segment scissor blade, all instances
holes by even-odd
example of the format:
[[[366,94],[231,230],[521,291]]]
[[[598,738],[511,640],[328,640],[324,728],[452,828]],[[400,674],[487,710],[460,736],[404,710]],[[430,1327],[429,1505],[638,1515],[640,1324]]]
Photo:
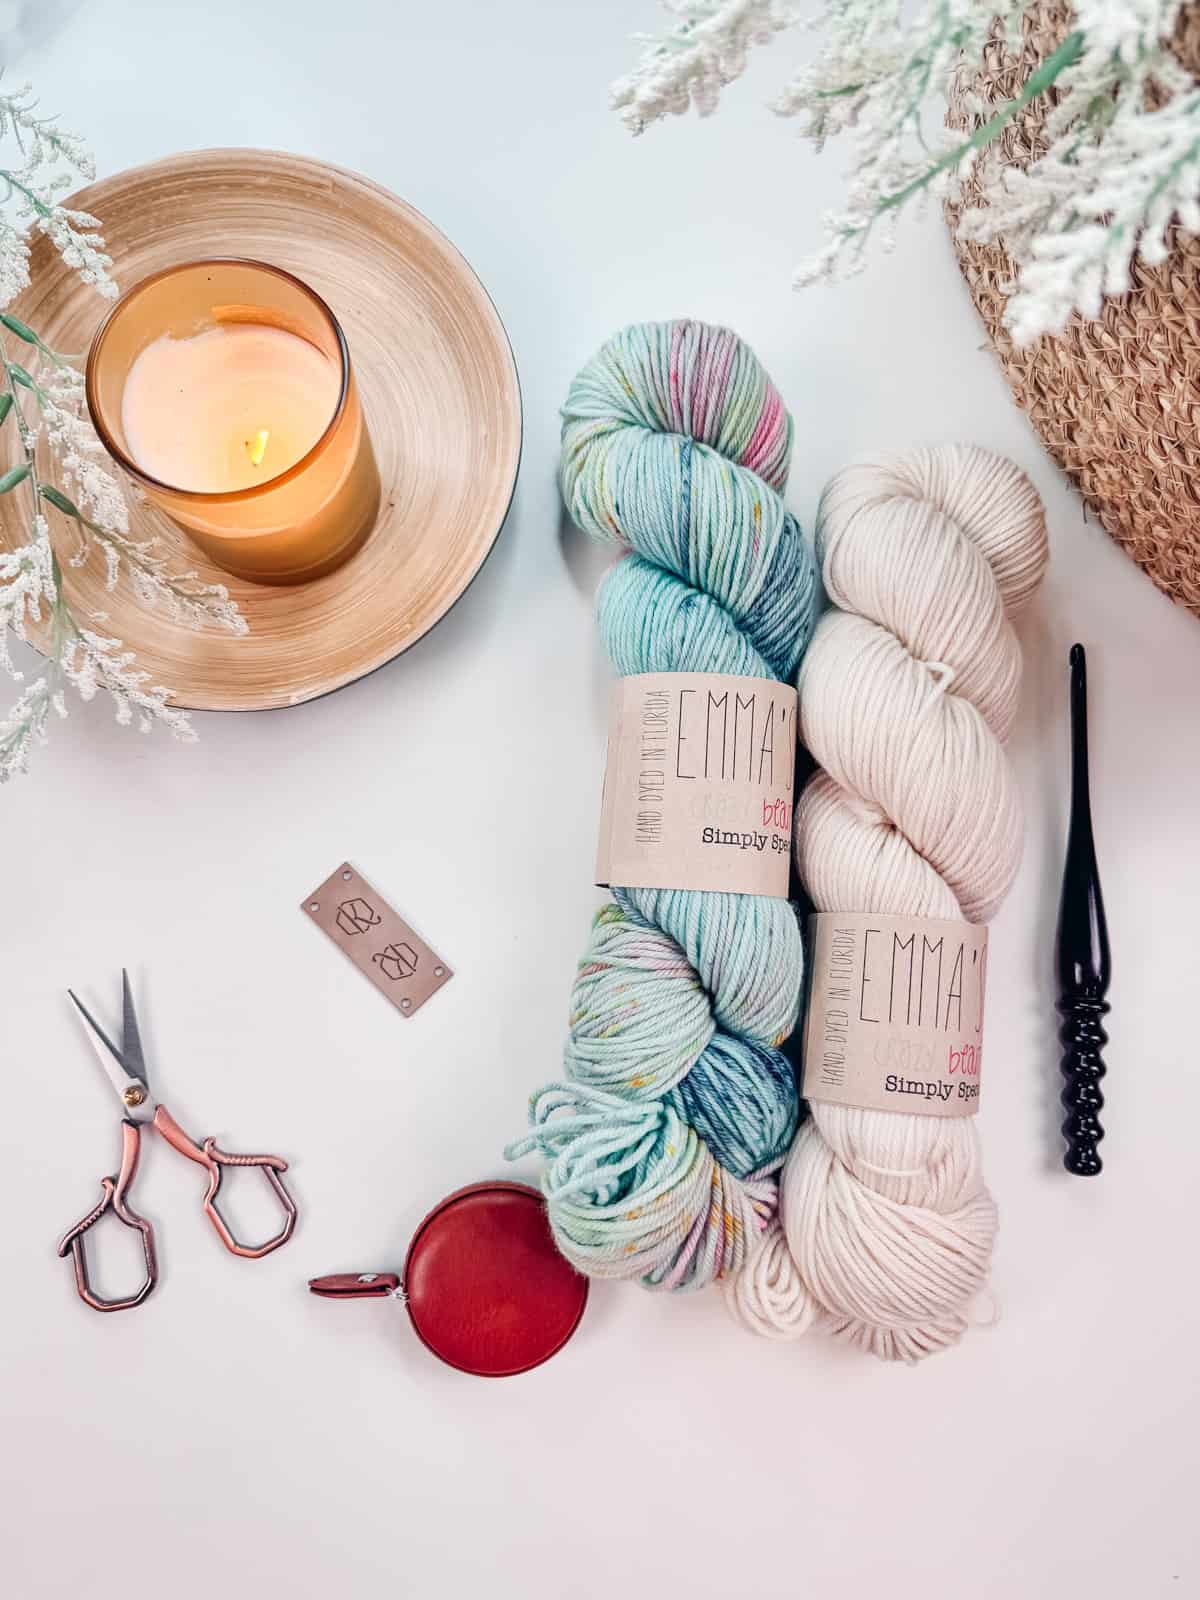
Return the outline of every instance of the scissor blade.
[[[135,1008],[127,970],[123,968],[123,1026],[121,1055],[127,1070],[136,1076],[144,1083],[148,1083],[148,1078]]]
[[[137,1088],[143,1091],[144,1097],[148,1100],[148,1091],[143,1080],[127,1070],[121,1054],[75,993],[68,989],[69,995],[83,1018],[87,1031],[97,1055],[116,1093],[123,1100],[128,1089]]]

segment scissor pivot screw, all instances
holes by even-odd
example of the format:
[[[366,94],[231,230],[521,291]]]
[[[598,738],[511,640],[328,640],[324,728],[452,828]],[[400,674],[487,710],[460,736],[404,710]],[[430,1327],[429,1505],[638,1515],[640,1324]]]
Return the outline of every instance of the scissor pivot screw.
[[[122,1100],[128,1107],[135,1107],[145,1102],[146,1092],[140,1087],[132,1086],[122,1092]]]

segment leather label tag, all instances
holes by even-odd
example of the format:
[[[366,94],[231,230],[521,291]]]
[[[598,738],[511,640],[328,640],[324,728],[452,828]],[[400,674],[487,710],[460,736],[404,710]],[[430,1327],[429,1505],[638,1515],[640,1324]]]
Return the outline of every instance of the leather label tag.
[[[453,975],[451,968],[350,864],[345,862],[302,902],[302,911],[318,925],[405,1017],[414,1015]]]
[[[979,1109],[988,928],[963,922],[859,913],[817,913],[809,918],[810,988],[803,1047],[803,1094],[807,1099],[861,1108],[944,1117],[974,1115]]]
[[[780,681],[718,674],[661,672],[636,675],[618,680],[613,692],[596,874],[597,883],[606,886],[725,891],[788,898],[797,700],[796,688]]]

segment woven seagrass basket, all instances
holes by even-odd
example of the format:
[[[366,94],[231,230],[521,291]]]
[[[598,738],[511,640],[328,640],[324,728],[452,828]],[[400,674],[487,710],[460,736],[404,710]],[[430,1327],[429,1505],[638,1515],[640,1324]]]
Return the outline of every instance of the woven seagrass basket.
[[[1018,350],[1002,323],[1013,268],[1002,246],[955,243],[961,269],[1016,401],[1026,411],[1051,455],[1078,486],[1086,504],[1108,532],[1167,594],[1200,615],[1200,239],[1177,238],[1167,262],[1153,269],[1135,261],[1131,292],[1106,302],[1098,319],[1072,318],[1063,334]],[[1015,55],[996,39],[987,45],[983,64],[962,69],[950,100],[948,123],[961,131],[976,125],[964,108],[964,92],[973,89],[985,103],[1017,94],[1033,69],[1064,38],[1071,10],[1059,0],[1035,0],[1026,15],[1022,50]],[[1044,152],[1045,98],[1027,108],[1000,136],[1003,160],[1024,166]],[[1181,60],[1200,77],[1200,5],[1185,8],[1175,45]],[[985,203],[977,184],[967,183],[958,204],[946,207],[952,227],[961,206]]]

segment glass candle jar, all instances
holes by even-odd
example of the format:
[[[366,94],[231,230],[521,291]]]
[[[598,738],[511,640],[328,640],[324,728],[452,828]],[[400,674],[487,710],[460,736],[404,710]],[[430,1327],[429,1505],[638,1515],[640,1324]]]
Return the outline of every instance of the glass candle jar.
[[[168,268],[138,283],[117,302],[94,336],[86,368],[87,402],[96,431],[108,452],[220,567],[241,578],[265,584],[297,583],[320,576],[346,560],[367,538],[379,510],[380,480],[342,331],[325,301],[291,274],[261,262],[217,257]]]

